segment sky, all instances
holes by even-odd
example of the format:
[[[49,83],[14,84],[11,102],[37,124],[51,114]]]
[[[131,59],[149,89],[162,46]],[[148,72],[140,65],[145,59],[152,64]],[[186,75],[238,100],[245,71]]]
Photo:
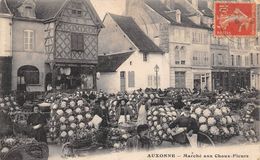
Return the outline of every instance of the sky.
[[[102,21],[104,17],[107,12],[111,12],[110,13],[122,15],[124,13],[125,7],[125,0],[91,0],[92,4],[96,10]]]

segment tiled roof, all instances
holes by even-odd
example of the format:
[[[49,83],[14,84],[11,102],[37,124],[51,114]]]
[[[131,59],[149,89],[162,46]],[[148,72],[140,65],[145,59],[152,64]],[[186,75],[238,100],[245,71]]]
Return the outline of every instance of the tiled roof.
[[[102,56],[98,56],[98,64],[97,68],[98,72],[115,72],[128,58],[132,55],[133,51],[131,52],[126,52],[117,54]]]
[[[202,14],[203,12],[203,16],[204,14],[205,16],[213,18],[213,11],[210,9],[208,7],[207,1],[199,0],[198,7],[199,10]]]
[[[122,30],[135,45],[141,52],[146,53],[163,53],[163,51],[148,37],[146,35],[139,27],[136,23],[132,17],[121,16],[113,14],[109,14],[114,20]]]
[[[47,20],[55,17],[56,15],[67,1],[68,0],[35,0],[36,4],[36,8],[35,10],[37,19]],[[21,16],[18,11],[19,6],[21,6],[24,1],[25,0],[6,0],[7,2],[7,4],[10,10],[14,15],[14,16],[19,17]],[[93,20],[94,20],[96,24],[98,24],[102,25],[102,23],[100,19],[90,1],[91,0],[85,0],[85,2],[90,8],[89,12],[93,15]]]
[[[10,14],[7,6],[5,2],[5,0],[0,0],[0,13],[9,14]]]
[[[175,16],[170,16],[167,12],[171,11],[170,9],[166,7],[163,3],[157,0],[147,0],[144,2],[156,12],[166,19],[171,22],[171,24],[180,26],[196,28],[210,29],[208,26],[203,24],[199,25],[198,25],[190,20],[188,17],[191,16],[195,15],[196,13],[191,12],[181,5],[177,3],[174,3],[174,10],[175,10],[179,9],[181,12],[181,23],[177,23],[175,18],[173,17]]]

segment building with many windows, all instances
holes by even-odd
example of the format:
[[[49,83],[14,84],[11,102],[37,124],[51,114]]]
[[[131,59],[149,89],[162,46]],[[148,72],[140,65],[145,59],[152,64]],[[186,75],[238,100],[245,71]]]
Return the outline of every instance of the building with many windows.
[[[148,37],[145,34],[137,25],[133,18],[125,16],[121,16],[113,14],[107,14],[104,19],[104,27],[101,31],[99,37],[99,58],[98,71],[100,72],[100,76],[97,81],[98,85],[98,88],[110,93],[114,93],[120,91],[132,91],[141,88],[167,88],[169,85],[169,73],[168,75],[169,68],[167,63],[164,52]]]
[[[12,16],[10,10],[9,10],[5,1],[6,0],[0,0],[0,46],[0,94],[3,93],[8,93],[11,89],[11,78],[12,58],[11,45],[12,31],[11,27],[12,23]]]
[[[98,61],[98,36],[99,32],[102,27],[102,23],[89,0],[57,0],[53,1],[37,0],[23,0],[19,1],[13,0],[3,0],[13,16],[11,25],[12,35],[11,49],[12,53],[12,74],[11,78],[12,86],[12,90],[26,90],[30,92],[41,91],[45,91],[48,85],[63,89],[71,89],[80,87],[87,89],[96,88],[96,68]],[[1,9],[4,3],[1,3]]]

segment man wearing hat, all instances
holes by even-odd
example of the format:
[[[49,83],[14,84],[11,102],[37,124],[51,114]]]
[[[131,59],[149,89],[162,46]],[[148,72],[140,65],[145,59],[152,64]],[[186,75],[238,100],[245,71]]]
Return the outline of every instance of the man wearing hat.
[[[152,148],[153,148],[152,143],[152,142],[149,137],[148,134],[149,136],[149,126],[146,124],[142,124],[144,125],[138,125],[137,128],[137,135],[134,136],[128,139],[127,144],[127,149],[130,150],[140,150],[145,149],[143,150],[148,150]]]
[[[186,104],[182,102],[182,97],[183,96],[179,95],[177,97],[177,101],[178,102],[174,103],[174,108],[177,109],[182,109],[185,105]]]
[[[170,128],[172,129],[178,126],[179,127],[186,128],[186,132],[182,132],[182,133],[175,136],[176,141],[182,144],[189,144],[189,142],[187,136],[189,136],[190,137],[194,135],[192,134],[197,134],[199,130],[199,127],[195,119],[190,116],[190,108],[186,106],[186,107],[183,108],[183,114],[169,125]],[[186,134],[187,132],[187,135]]]

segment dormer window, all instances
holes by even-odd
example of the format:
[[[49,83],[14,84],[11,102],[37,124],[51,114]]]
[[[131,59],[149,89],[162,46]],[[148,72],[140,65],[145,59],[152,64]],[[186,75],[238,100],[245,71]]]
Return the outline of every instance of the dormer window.
[[[77,2],[74,2],[72,5],[72,10],[71,11],[73,16],[77,17],[81,17],[82,15],[82,7],[81,3]]]
[[[176,19],[177,23],[181,23],[181,11],[180,10],[176,10]]]
[[[18,8],[18,10],[22,17],[33,18],[37,17],[36,16],[35,13],[35,9],[36,5],[34,0],[25,0],[22,5]]]

